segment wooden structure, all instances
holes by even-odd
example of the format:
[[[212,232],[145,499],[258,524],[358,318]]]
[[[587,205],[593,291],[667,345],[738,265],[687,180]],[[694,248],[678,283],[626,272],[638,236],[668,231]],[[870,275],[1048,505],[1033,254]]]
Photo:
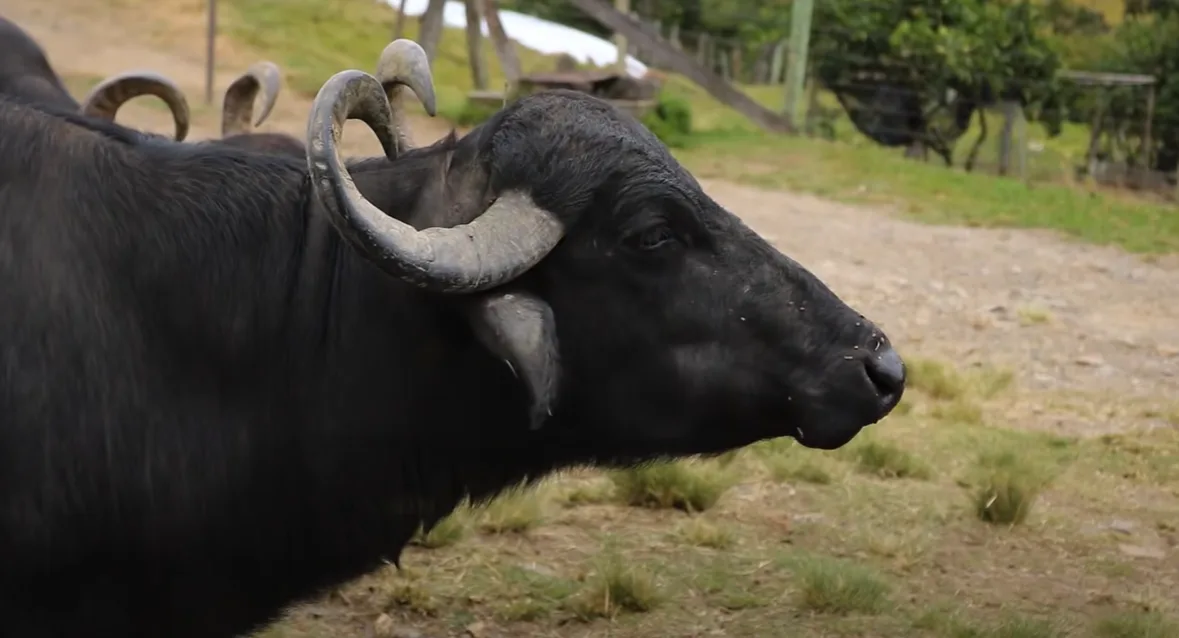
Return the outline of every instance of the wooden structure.
[[[1146,87],[1145,106],[1145,114],[1143,128],[1142,150],[1145,154],[1144,164],[1148,167],[1152,165],[1153,148],[1152,129],[1156,99],[1156,78],[1152,75],[1073,71],[1065,70],[1058,72],[1058,77],[1080,85],[1098,87],[1102,89],[1118,86]],[[1098,170],[1097,153],[1105,119],[1105,100],[1100,98],[1091,123],[1090,137],[1086,159],[1086,169],[1089,175],[1096,177]]]
[[[743,115],[768,132],[796,133],[797,131],[788,119],[765,107],[700,64],[691,56],[671,45],[653,27],[628,16],[603,0],[567,0],[574,6],[606,28],[636,44],[649,53],[648,65],[667,69],[683,75],[698,85],[713,97]]]

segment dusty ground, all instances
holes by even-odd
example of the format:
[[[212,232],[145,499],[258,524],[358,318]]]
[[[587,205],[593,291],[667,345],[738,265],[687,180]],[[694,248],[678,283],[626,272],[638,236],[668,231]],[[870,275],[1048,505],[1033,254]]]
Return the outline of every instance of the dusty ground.
[[[886,329],[902,353],[938,359],[960,367],[999,366],[1014,371],[1013,399],[988,408],[990,417],[1014,428],[1084,436],[1148,427],[1175,427],[1166,423],[1179,393],[1179,266],[1171,260],[1148,261],[1113,250],[1074,243],[1047,232],[934,227],[902,221],[881,212],[841,205],[802,195],[763,191],[723,182],[707,182],[707,191],[796,259],[813,270],[839,294]],[[26,27],[48,51],[54,64],[76,87],[117,71],[146,67],[166,73],[187,90],[197,115],[191,138],[215,136],[219,109],[202,106],[204,71],[199,12],[184,13],[172,23],[136,31],[79,0],[5,0],[3,13]],[[302,134],[309,102],[288,91],[264,128]],[[217,92],[258,55],[221,41]],[[171,131],[170,119],[162,109],[136,102],[119,119],[160,133]],[[546,548],[561,552],[567,539],[542,535],[538,545],[514,545],[502,551],[536,557]],[[1170,530],[1179,518],[1173,484],[1152,487],[1161,502],[1149,516],[1173,513]],[[436,139],[449,130],[441,122],[418,117],[415,135],[419,143]],[[359,126],[350,129],[352,151],[374,152],[376,143]],[[1026,590],[1068,591],[1071,575],[1056,574],[1057,590],[1048,582],[1023,583]],[[641,635],[601,628],[570,630],[569,635]],[[675,630],[674,635],[726,635],[722,629]],[[1117,576],[1086,587],[1115,590],[1122,586]],[[1101,597],[1093,595],[1060,605],[1080,609]],[[1173,547],[1154,568],[1177,567]],[[1141,578],[1160,578],[1165,571],[1138,572]],[[771,499],[789,510],[789,499],[779,495]],[[780,635],[735,630],[730,635]],[[555,629],[528,635],[564,635]],[[1111,508],[1113,501],[1103,498],[1092,501]]]

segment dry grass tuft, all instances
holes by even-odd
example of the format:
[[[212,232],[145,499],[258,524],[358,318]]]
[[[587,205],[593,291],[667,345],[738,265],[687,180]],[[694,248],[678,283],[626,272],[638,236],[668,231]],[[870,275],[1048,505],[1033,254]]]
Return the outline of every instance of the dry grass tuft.
[[[461,541],[466,535],[470,528],[470,513],[468,505],[464,502],[450,514],[439,521],[426,533],[421,526],[410,542],[414,545],[429,549],[436,549],[453,545]]]
[[[963,396],[967,391],[967,384],[964,378],[950,367],[938,361],[919,358],[906,359],[907,381],[907,387],[921,391],[933,399],[942,400],[951,400]]]
[[[1026,520],[1037,497],[1047,481],[1043,471],[1024,461],[1013,451],[1006,451],[998,453],[984,453],[980,458],[978,464],[980,476],[974,495],[974,507],[976,515],[982,521],[994,524],[1011,525],[1021,524]]]
[[[821,556],[809,556],[789,562],[797,580],[799,604],[813,611],[830,614],[875,614],[884,611],[888,603],[891,587],[878,573],[871,569],[845,560]]]
[[[1057,623],[1015,615],[1008,615],[997,622],[983,622],[963,617],[959,612],[940,609],[933,609],[917,618],[913,624],[914,628],[929,631],[935,635],[950,638],[1064,638],[1067,634]]]
[[[804,459],[799,459],[791,457],[774,457],[765,461],[768,472],[775,481],[782,482],[799,482],[823,485],[832,483],[834,478],[831,472],[821,463],[816,460]]]
[[[1050,323],[1052,320],[1052,314],[1045,309],[1027,307],[1029,308],[1020,308],[1017,312],[1018,322],[1025,327]]]
[[[480,531],[491,534],[510,533],[523,533],[542,525],[545,515],[547,490],[542,485],[522,488],[514,488],[501,494],[482,507],[479,525]]]
[[[857,464],[859,471],[881,478],[887,478],[929,480],[932,476],[932,469],[909,452],[893,444],[865,439],[847,448]]]
[[[780,438],[758,443],[750,448],[751,455],[759,460],[772,480],[777,482],[804,483],[819,485],[826,485],[833,482],[837,473],[833,467],[832,456],[804,448],[795,441],[788,438]]]
[[[563,490],[559,496],[560,503],[567,507],[575,507],[583,505],[594,505],[606,503],[614,498],[614,484],[608,480],[600,478],[596,480],[580,482]]]
[[[732,467],[722,468],[711,462],[674,461],[670,462],[659,462],[610,473],[618,499],[623,503],[631,506],[661,509],[678,509],[690,512],[703,512],[714,506],[725,492],[737,482]]]
[[[663,601],[664,596],[651,572],[651,568],[630,564],[622,557],[611,552],[599,561],[598,567],[587,579],[584,589],[570,599],[566,607],[581,620],[588,621],[597,618],[613,618],[622,613],[639,613],[651,611]]]
[[[716,549],[728,549],[734,546],[736,542],[736,536],[732,529],[723,525],[709,522],[698,516],[693,516],[678,526],[675,535],[684,542],[691,545]]]
[[[938,403],[931,407],[930,413],[933,417],[950,423],[975,425],[983,423],[983,410],[979,404],[967,398],[959,398],[951,401]]]
[[[1095,626],[1095,638],[1173,638],[1179,635],[1179,624],[1158,612],[1153,611],[1123,612],[1102,618]]]

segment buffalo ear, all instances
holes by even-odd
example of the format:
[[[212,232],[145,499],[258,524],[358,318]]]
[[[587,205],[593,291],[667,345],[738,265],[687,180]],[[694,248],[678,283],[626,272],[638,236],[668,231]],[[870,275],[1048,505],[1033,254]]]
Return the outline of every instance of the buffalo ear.
[[[496,356],[504,360],[518,378],[522,378],[531,395],[530,426],[534,431],[542,426],[556,402],[559,378],[559,354],[555,321],[551,307],[542,299],[526,292],[501,288],[493,292],[476,295],[465,306],[466,316],[478,339]]]

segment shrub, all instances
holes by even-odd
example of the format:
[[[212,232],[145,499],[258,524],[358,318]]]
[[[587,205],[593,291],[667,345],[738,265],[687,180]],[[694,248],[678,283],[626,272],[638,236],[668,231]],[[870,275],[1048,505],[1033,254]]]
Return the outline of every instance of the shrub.
[[[672,148],[681,148],[687,146],[692,130],[692,118],[691,107],[688,101],[682,98],[669,95],[661,94],[654,109],[643,116],[641,122],[666,145]]]
[[[443,116],[452,121],[455,125],[465,127],[471,127],[476,126],[482,123],[498,112],[501,108],[478,102],[473,102],[467,99],[458,110],[452,112],[444,113]]]

